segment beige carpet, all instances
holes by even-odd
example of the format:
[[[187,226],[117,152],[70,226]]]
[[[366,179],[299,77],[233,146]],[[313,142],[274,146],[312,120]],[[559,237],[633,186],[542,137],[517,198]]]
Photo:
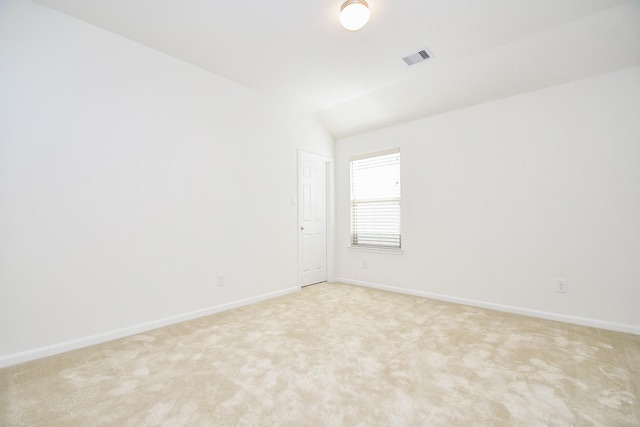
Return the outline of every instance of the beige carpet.
[[[640,426],[640,337],[508,314],[341,284],[320,284],[291,295],[96,346],[0,370],[0,426],[226,426],[569,426]]]

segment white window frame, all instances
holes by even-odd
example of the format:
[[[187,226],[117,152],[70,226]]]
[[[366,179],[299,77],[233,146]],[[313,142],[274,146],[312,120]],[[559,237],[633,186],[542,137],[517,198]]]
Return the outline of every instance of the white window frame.
[[[353,194],[359,192],[354,190],[354,172],[354,162],[394,154],[400,155],[400,148],[393,149],[357,156],[350,158],[350,249],[360,251],[388,253],[402,253],[401,212],[401,191],[400,170],[397,175],[399,190],[398,195],[393,197],[381,194],[369,199],[357,199]],[[376,242],[375,237],[367,239],[372,243],[358,244],[358,239],[356,234],[357,222],[355,216],[358,211],[358,206],[367,203],[381,203],[386,203],[397,204],[397,224],[393,224],[397,227],[397,244],[385,245],[384,238]],[[391,218],[380,219],[381,224]],[[398,167],[402,168],[400,162]],[[375,241],[371,242],[372,238]]]

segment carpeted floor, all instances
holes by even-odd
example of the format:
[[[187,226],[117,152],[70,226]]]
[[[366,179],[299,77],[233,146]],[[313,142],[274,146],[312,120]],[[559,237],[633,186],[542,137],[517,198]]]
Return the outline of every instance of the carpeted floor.
[[[554,322],[341,284],[319,284],[290,295],[92,347],[0,370],[0,426],[237,426],[611,426],[640,426],[640,336]]]

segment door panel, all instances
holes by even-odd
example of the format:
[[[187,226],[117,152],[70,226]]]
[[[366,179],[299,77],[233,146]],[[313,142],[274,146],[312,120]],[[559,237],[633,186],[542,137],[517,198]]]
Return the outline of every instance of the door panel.
[[[299,180],[300,184],[299,195],[300,204],[299,209],[299,239],[300,281],[301,286],[322,282],[327,280],[326,266],[327,262],[327,253],[326,234],[327,230],[326,213],[327,181],[327,164],[325,159],[306,153],[301,153],[299,169]]]

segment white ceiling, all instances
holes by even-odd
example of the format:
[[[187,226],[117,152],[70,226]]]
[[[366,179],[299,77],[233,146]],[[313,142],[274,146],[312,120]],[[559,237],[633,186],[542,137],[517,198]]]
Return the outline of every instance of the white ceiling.
[[[198,66],[257,91],[295,103],[316,115],[334,137],[339,138],[414,119],[608,72],[640,64],[640,0],[368,0],[372,18],[365,29],[350,33],[339,26],[337,16],[342,0],[262,0],[254,1],[208,0],[36,0],[43,4]],[[401,58],[427,47],[433,52],[433,59],[408,67]]]

